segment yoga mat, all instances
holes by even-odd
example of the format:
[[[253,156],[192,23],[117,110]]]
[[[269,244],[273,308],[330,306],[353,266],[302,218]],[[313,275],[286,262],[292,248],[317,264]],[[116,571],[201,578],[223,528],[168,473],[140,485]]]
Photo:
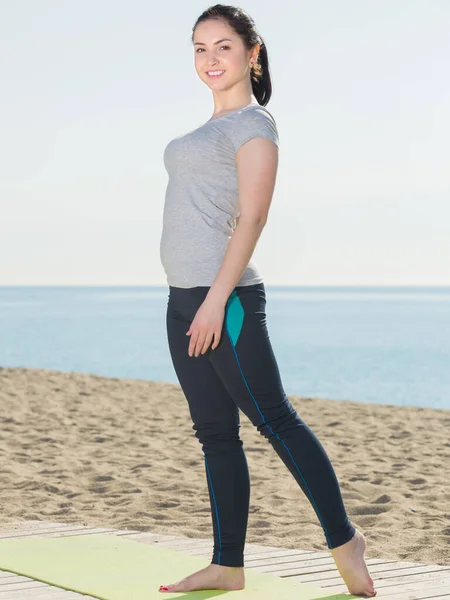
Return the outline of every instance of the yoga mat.
[[[0,540],[0,570],[9,571],[65,589],[89,595],[102,600],[161,600],[182,597],[188,600],[201,600],[223,595],[241,600],[345,600],[358,597],[345,594],[329,594],[325,590],[313,585],[300,583],[268,574],[246,569],[246,589],[236,591],[214,590],[200,590],[186,593],[180,592],[159,592],[159,586],[174,583],[191,573],[207,566],[211,560],[185,554],[157,545],[151,545],[114,535],[96,534],[62,537],[19,540]]]

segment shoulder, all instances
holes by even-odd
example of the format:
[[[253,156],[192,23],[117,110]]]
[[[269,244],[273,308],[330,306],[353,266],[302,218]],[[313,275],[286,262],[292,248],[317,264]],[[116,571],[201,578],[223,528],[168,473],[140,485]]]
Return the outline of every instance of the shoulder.
[[[279,138],[277,126],[275,119],[269,110],[261,105],[255,104],[244,108],[244,109],[234,114],[235,118],[229,121],[226,133],[231,140],[235,151],[236,151],[247,141],[255,137],[263,137],[269,139],[275,143],[278,148],[279,144]]]
[[[276,121],[273,115],[265,106],[257,104],[253,104],[245,108],[237,113],[236,117],[236,121],[241,124],[244,122],[252,122],[259,123],[270,122],[276,125]]]

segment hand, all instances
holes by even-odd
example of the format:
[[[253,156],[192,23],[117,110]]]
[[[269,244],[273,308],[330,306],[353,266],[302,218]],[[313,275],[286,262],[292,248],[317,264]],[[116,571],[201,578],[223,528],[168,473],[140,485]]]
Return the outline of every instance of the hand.
[[[225,311],[224,305],[213,300],[206,298],[198,309],[189,329],[186,334],[192,336],[190,342],[188,352],[191,357],[193,352],[197,358],[200,353],[204,354],[207,350],[214,336],[214,342],[211,348],[213,351],[219,343],[224,319]]]

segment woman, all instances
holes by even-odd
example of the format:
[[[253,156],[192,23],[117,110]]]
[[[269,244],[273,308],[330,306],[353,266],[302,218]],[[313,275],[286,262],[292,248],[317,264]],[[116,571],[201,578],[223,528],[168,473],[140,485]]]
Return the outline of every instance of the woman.
[[[206,10],[195,23],[192,37],[197,75],[212,90],[215,110],[211,118],[201,126],[169,142],[163,155],[169,178],[165,200],[160,252],[170,291],[167,310],[167,335],[173,365],[188,403],[196,436],[202,445],[212,515],[214,550],[211,564],[176,583],[160,587],[161,592],[186,592],[201,589],[239,590],[245,587],[243,556],[249,508],[250,486],[249,473],[242,443],[239,437],[239,408],[243,411],[270,443],[291,472],[313,507],[322,526],[326,540],[339,570],[351,593],[371,597],[376,593],[364,559],[365,538],[348,519],[334,470],[324,449],[314,434],[298,415],[285,394],[267,330],[265,308],[266,302],[264,282],[251,257],[266,221],[275,184],[278,162],[278,135],[275,119],[265,107],[271,95],[267,50],[250,17],[242,9],[219,4]]]

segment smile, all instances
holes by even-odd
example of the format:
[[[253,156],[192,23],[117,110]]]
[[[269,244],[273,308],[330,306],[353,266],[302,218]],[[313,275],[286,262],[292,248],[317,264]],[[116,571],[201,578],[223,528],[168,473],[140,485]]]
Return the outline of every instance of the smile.
[[[221,76],[225,71],[223,70],[218,70],[216,71],[211,71],[207,72],[208,77],[213,78],[217,78]]]

